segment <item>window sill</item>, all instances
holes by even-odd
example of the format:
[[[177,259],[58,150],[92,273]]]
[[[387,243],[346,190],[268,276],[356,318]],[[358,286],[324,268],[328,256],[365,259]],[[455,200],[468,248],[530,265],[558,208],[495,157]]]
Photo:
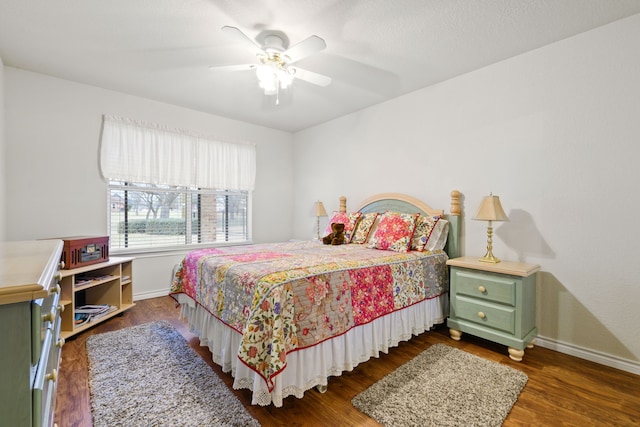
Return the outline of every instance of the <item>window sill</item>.
[[[110,255],[117,256],[131,256],[139,258],[152,257],[179,255],[183,255],[193,250],[208,248],[232,246],[244,246],[253,244],[252,240],[242,242],[231,242],[217,243],[197,244],[171,247],[155,248],[142,248],[120,249],[114,249],[110,250]]]

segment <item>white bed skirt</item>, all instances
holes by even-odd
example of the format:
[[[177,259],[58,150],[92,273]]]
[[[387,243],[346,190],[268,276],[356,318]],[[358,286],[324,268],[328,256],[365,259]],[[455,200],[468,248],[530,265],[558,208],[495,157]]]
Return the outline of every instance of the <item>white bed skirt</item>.
[[[312,347],[292,352],[287,355],[287,368],[274,378],[275,388],[270,393],[264,379],[240,361],[237,356],[241,341],[241,335],[211,315],[189,297],[183,294],[173,295],[181,305],[181,317],[189,323],[192,332],[200,338],[201,345],[209,347],[214,362],[222,367],[223,372],[230,372],[234,378],[234,389],[252,389],[252,404],[266,406],[272,403],[277,407],[281,407],[284,398],[291,395],[302,398],[305,391],[319,385],[326,387],[329,376],[339,376],[342,372],[353,370],[358,364],[366,361],[372,357],[378,357],[380,352],[387,353],[389,348],[397,346],[399,342],[408,340],[414,335],[418,335],[430,329],[436,324],[443,323],[448,314],[449,306],[448,294],[421,302],[405,309],[386,315],[367,324],[356,327],[342,335]]]

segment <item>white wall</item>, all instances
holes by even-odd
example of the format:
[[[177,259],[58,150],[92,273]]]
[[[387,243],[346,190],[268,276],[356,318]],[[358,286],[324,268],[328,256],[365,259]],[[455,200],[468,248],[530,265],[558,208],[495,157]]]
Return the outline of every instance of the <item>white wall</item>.
[[[6,176],[5,153],[5,120],[4,81],[4,66],[1,56],[0,58],[0,241],[5,240],[5,190]]]
[[[491,192],[499,195],[511,222],[494,224],[494,253],[500,258],[541,264],[538,289],[538,313],[539,341],[546,346],[599,361],[601,355],[616,366],[640,370],[640,316],[637,306],[640,296],[640,277],[637,273],[639,232],[635,224],[640,205],[639,184],[640,130],[640,14],[609,25],[295,134],[294,236],[307,237],[314,224],[310,211],[314,199],[323,200],[329,209],[337,209],[339,195],[346,195],[351,208],[370,195],[389,191],[406,193],[424,200],[435,207],[448,208],[450,190],[459,189],[464,195],[463,254],[481,257],[486,245],[486,223],[470,221],[483,197]]]
[[[290,238],[292,233],[292,139],[290,133],[248,124],[175,106],[4,66],[6,117],[6,179],[8,184],[6,199],[7,240],[22,240],[64,236],[91,235],[107,235],[107,185],[99,175],[98,152],[102,115],[106,113],[193,131],[226,139],[255,142],[257,150],[257,174],[253,202],[253,239],[257,242],[281,241]],[[172,267],[181,258],[175,254],[138,257],[134,264],[134,293],[136,298],[167,294]]]

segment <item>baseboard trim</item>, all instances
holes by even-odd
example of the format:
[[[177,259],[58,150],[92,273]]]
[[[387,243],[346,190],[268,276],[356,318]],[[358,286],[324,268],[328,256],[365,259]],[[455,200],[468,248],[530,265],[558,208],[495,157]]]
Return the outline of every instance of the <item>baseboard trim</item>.
[[[633,374],[640,375],[640,362],[630,360],[578,346],[545,337],[539,336],[535,340],[535,345],[590,361],[607,366],[622,370]]]
[[[133,297],[134,301],[154,298],[161,297],[169,295],[168,291],[165,289],[163,290],[159,290],[146,292],[138,293],[133,294]]]

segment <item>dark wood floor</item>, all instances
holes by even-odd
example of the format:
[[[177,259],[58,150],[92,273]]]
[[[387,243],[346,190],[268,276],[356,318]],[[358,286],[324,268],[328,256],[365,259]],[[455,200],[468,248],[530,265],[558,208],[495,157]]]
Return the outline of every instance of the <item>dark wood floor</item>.
[[[451,341],[444,326],[412,339],[378,358],[373,359],[338,377],[330,379],[328,392],[321,394],[314,389],[307,392],[302,400],[288,396],[282,408],[252,406],[250,392],[246,390],[233,391],[253,415],[265,426],[312,426],[316,425],[377,426],[376,422],[353,407],[350,402],[353,397],[387,374],[433,344],[443,343],[523,371],[530,377],[528,382],[505,422],[505,426],[535,425],[540,426],[636,426],[640,425],[640,376],[635,375],[539,347],[527,350],[524,360],[520,363],[510,360],[506,355],[506,347],[465,335],[461,342]],[[105,332],[155,320],[168,320],[183,334],[192,347],[204,358],[231,389],[232,378],[211,362],[209,350],[199,346],[198,340],[178,318],[179,312],[171,298],[163,297],[140,301],[129,311],[82,333],[67,342],[63,348],[58,387],[55,419],[59,427],[92,426],[87,379],[87,359],[85,347],[86,338],[92,334]]]

